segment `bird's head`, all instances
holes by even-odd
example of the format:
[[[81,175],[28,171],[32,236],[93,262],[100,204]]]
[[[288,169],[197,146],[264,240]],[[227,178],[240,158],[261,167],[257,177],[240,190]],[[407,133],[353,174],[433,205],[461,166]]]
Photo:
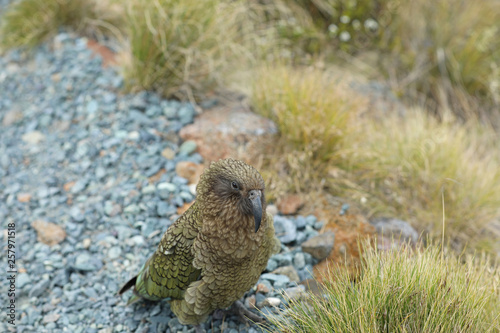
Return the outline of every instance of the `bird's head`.
[[[197,188],[197,200],[202,205],[205,212],[211,214],[220,218],[235,219],[252,216],[255,223],[255,233],[259,230],[266,204],[264,193],[265,184],[263,179],[259,172],[253,167],[239,160],[229,159],[225,159],[212,163],[203,173]]]

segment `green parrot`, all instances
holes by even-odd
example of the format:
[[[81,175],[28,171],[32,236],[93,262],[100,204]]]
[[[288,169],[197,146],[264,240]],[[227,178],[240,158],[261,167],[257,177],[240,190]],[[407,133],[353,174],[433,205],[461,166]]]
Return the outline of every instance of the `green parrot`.
[[[132,287],[134,295],[128,300],[130,304],[142,298],[154,301],[169,299],[172,310],[182,324],[198,325],[204,322],[209,314],[215,310],[227,308],[242,297],[257,281],[267,264],[269,257],[280,250],[280,242],[275,236],[272,215],[266,212],[265,187],[263,178],[255,168],[239,160],[225,159],[212,163],[203,173],[197,186],[197,197],[194,204],[167,229],[154,253],[145,263],[138,274],[126,283],[119,291],[120,295]],[[253,320],[260,318],[244,308],[239,300],[236,309]]]

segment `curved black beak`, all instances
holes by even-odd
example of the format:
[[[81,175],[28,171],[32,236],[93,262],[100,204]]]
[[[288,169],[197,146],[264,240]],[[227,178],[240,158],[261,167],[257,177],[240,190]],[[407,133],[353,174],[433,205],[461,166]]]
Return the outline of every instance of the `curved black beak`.
[[[251,190],[249,193],[249,198],[252,204],[252,212],[254,216],[255,226],[255,232],[257,232],[260,226],[262,218],[262,209],[261,196],[262,194],[260,190]]]

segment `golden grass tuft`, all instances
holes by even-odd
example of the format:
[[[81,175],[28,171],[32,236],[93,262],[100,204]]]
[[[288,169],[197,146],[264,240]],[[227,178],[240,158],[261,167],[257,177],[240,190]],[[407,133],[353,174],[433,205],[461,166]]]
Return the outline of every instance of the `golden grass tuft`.
[[[499,282],[500,274],[498,269],[491,268],[485,259],[473,258],[459,258],[442,256],[438,246],[432,246],[425,249],[413,251],[403,247],[385,252],[380,252],[370,247],[366,249],[359,279],[354,284],[346,270],[332,269],[329,277],[324,279],[324,297],[312,295],[309,300],[289,301],[290,308],[279,312],[279,316],[267,316],[275,327],[269,327],[269,332],[407,332],[498,332],[500,328],[499,322],[500,294]]]
[[[346,86],[346,77],[342,82],[330,74],[314,69],[297,69],[277,66],[259,71],[255,79],[253,98],[256,111],[276,121],[282,136],[270,152],[265,152],[262,168],[268,183],[269,199],[278,198],[288,192],[315,194],[325,193],[345,198],[360,205],[368,216],[394,216],[408,220],[419,232],[426,231],[434,238],[441,239],[443,208],[446,216],[445,234],[458,253],[466,246],[495,252],[499,250],[494,233],[488,231],[494,220],[500,216],[500,155],[498,135],[492,130],[476,122],[459,123],[451,115],[440,121],[421,110],[408,110],[404,116],[381,114],[375,110],[367,111],[366,97]]]
[[[111,35],[120,36],[120,30],[124,22],[118,5],[110,1],[80,0],[21,0],[9,5],[0,18],[0,48],[5,50],[18,47],[32,48],[38,45],[49,37],[55,34],[61,26],[67,26],[82,34],[98,37],[102,35]]]
[[[156,91],[164,96],[194,100],[214,91],[219,87],[225,73],[232,63],[238,62],[243,65],[249,55],[242,42],[244,37],[239,33],[244,23],[239,20],[245,9],[240,2],[224,2],[212,0],[203,1],[187,0],[136,0],[128,4],[127,11],[128,33],[130,46],[130,62],[123,68],[128,87],[133,90],[143,89]]]

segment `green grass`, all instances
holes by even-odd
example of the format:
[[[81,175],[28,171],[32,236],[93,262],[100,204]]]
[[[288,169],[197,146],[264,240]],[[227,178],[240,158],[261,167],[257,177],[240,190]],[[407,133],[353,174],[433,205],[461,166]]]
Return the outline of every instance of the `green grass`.
[[[455,121],[440,121],[420,110],[410,110],[404,118],[388,116],[376,121],[365,121],[358,136],[349,142],[354,148],[352,159],[353,165],[347,169],[351,179],[360,187],[345,191],[351,194],[351,198],[360,199],[364,196],[368,198],[365,205],[373,214],[398,216],[410,221],[413,225],[437,238],[442,236],[441,218],[444,210],[446,218],[446,235],[450,237],[455,248],[460,252],[467,243],[474,248],[491,249],[498,246],[497,236],[486,231],[489,224],[500,215],[500,158],[497,134],[473,121],[466,124],[459,124]]]
[[[13,48],[22,47],[30,49],[38,45],[45,40],[56,33],[61,26],[68,26],[79,33],[92,36],[109,35],[119,36],[121,27],[123,23],[119,8],[108,1],[80,0],[21,0],[10,5],[0,18],[0,48],[5,50]]]
[[[235,61],[244,62],[246,56],[244,47],[237,43],[239,24],[238,19],[242,13],[239,2],[224,2],[212,0],[203,1],[187,0],[137,0],[130,3],[127,8],[127,16],[130,53],[130,61],[125,65],[124,72],[129,89],[143,89],[156,91],[164,96],[193,100],[213,92],[220,87],[224,71]]]
[[[441,255],[439,247],[434,246],[414,251],[404,247],[384,252],[380,252],[369,247],[365,251],[360,277],[354,283],[345,270],[332,269],[328,278],[324,279],[324,291],[325,297],[312,295],[308,300],[291,301],[289,309],[280,311],[281,316],[268,316],[274,326],[268,331],[291,332],[419,332],[499,332],[500,296],[499,282],[500,276],[498,269],[492,269],[485,260],[475,258],[459,259]]]
[[[350,80],[343,74],[334,75],[315,69],[298,69],[276,66],[258,72],[255,78],[253,98],[256,111],[276,121],[281,135],[272,151],[264,154],[264,164],[261,168],[267,180],[271,199],[279,198],[287,193],[318,194],[324,193],[345,198],[361,207],[368,216],[396,216],[407,220],[420,232],[424,231],[436,239],[441,239],[443,209],[446,217],[445,233],[454,249],[460,252],[466,247],[498,252],[497,234],[488,231],[491,222],[500,215],[500,157],[497,134],[490,128],[471,120],[467,124],[459,123],[451,116],[441,121],[421,110],[409,110],[404,117],[380,113],[367,107],[366,97],[345,86]]]

